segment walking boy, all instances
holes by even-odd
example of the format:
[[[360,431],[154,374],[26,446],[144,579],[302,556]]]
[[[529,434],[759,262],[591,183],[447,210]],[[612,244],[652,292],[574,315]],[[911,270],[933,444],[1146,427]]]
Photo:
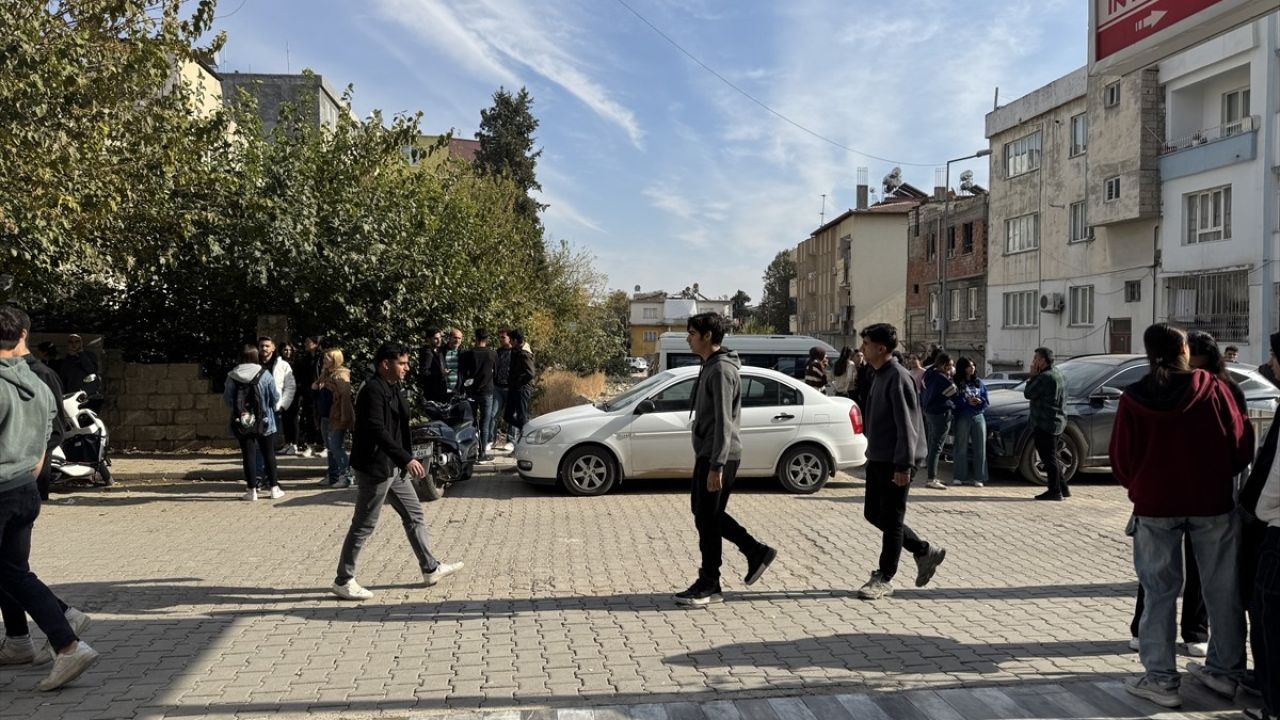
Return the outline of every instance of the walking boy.
[[[741,403],[740,360],[735,352],[721,348],[720,344],[730,325],[729,319],[715,313],[704,313],[689,317],[687,342],[692,351],[702,358],[702,369],[694,389],[692,439],[696,457],[691,490],[691,505],[699,538],[701,565],[697,581],[686,590],[674,596],[678,605],[703,606],[723,601],[720,580],[722,557],[722,538],[734,543],[747,558],[748,570],[744,580],[747,585],[755,583],[777,556],[777,551],[757,540],[726,512],[741,457],[740,424]]]
[[[916,587],[923,587],[929,582],[946,556],[946,550],[921,539],[905,522],[906,504],[912,477],[926,458],[926,443],[920,402],[910,371],[890,358],[898,343],[896,330],[891,324],[879,323],[865,328],[861,333],[863,355],[874,371],[865,411],[865,435],[868,440],[864,518],[883,533],[882,548],[878,568],[858,591],[860,598],[870,600],[880,599],[893,593],[892,580],[897,572],[903,548],[911,552],[917,563]]]
[[[389,502],[402,519],[409,542],[417,558],[426,585],[431,586],[462,568],[464,563],[441,564],[430,552],[423,511],[409,477],[425,478],[425,468],[412,454],[409,424],[410,414],[402,384],[409,367],[408,349],[396,343],[386,343],[375,354],[376,375],[362,386],[356,402],[356,416],[351,462],[356,478],[358,491],[352,523],[343,545],[336,578],[330,592],[345,600],[366,600],[373,595],[354,580],[358,555],[375,528],[384,502]]]

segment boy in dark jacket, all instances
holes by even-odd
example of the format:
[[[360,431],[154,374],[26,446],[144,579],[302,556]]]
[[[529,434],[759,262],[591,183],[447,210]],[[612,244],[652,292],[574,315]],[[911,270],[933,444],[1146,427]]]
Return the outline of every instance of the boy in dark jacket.
[[[389,502],[402,519],[409,542],[417,557],[425,585],[432,586],[463,567],[463,563],[442,564],[430,553],[423,511],[409,476],[420,480],[426,476],[426,468],[413,456],[409,426],[410,415],[402,384],[409,367],[408,349],[396,343],[386,343],[375,354],[376,374],[361,387],[356,402],[356,420],[350,464],[355,473],[358,491],[352,523],[343,545],[337,573],[331,592],[343,600],[367,600],[373,595],[354,580],[358,555],[375,528],[384,502]]]

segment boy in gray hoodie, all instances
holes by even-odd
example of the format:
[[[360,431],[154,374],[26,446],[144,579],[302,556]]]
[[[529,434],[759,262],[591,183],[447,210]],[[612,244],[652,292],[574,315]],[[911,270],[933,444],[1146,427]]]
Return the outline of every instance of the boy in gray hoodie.
[[[689,318],[687,341],[693,352],[702,358],[702,368],[693,392],[692,442],[696,457],[691,492],[691,505],[698,534],[702,561],[697,581],[674,598],[679,605],[704,606],[723,600],[719,579],[722,560],[722,538],[732,541],[747,558],[748,570],[744,580],[747,585],[755,583],[777,556],[776,550],[761,543],[727,513],[727,505],[742,454],[740,435],[741,398],[740,361],[736,353],[720,346],[730,325],[728,318],[715,313],[703,313]]]
[[[96,661],[98,653],[76,636],[54,594],[30,571],[31,530],[42,506],[36,480],[46,459],[46,446],[57,407],[51,391],[29,368],[17,349],[28,333],[24,314],[12,307],[0,307],[0,588],[29,614],[44,632],[57,652],[50,675],[38,684],[41,690],[56,689],[75,679]],[[22,661],[30,661],[24,652]]]

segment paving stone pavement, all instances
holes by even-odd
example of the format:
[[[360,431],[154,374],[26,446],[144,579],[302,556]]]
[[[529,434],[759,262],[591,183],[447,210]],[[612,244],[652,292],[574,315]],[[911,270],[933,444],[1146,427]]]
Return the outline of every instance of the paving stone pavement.
[[[736,518],[782,554],[760,583],[744,589],[742,556],[726,550],[726,603],[702,611],[677,608],[669,598],[696,575],[696,543],[684,480],[635,482],[604,498],[577,498],[523,484],[505,464],[486,469],[426,509],[433,550],[445,561],[466,561],[463,573],[425,589],[397,517],[389,509],[362,556],[358,580],[377,594],[363,604],[343,603],[328,595],[355,491],[321,489],[296,480],[281,501],[240,502],[238,484],[222,482],[141,485],[78,493],[48,504],[36,527],[33,567],[66,601],[94,615],[86,637],[104,656],[79,682],[57,693],[37,693],[38,667],[0,669],[0,718],[407,718],[506,709],[587,708],[633,704],[706,703],[912,691],[1119,682],[1140,668],[1126,644],[1135,583],[1124,525],[1130,508],[1121,490],[1106,476],[1077,484],[1068,503],[1034,503],[1035,488],[1011,479],[979,489],[913,490],[907,522],[928,539],[948,547],[949,556],[930,588],[908,587],[915,568],[907,557],[896,596],[873,604],[855,598],[879,555],[879,535],[862,520],[863,483],[844,474],[815,496],[789,496],[767,481],[742,480],[730,506]]]

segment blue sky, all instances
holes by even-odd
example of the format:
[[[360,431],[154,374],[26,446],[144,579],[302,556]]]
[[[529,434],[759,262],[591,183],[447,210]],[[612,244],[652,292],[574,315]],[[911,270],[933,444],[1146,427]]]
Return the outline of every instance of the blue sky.
[[[857,167],[868,166],[872,187],[895,165],[831,146],[771,115],[697,65],[614,0],[222,0],[216,28],[228,31],[222,71],[283,72],[312,68],[338,89],[353,84],[356,113],[422,111],[424,131],[448,131],[470,139],[497,86],[529,87],[541,125],[536,138],[544,152],[539,165],[548,235],[592,252],[613,288],[675,291],[698,281],[705,293],[730,295],[741,287],[758,302],[764,269],[779,250],[796,245],[817,226],[824,192],[828,219],[853,204]],[[777,111],[843,145],[902,164],[908,182],[932,188],[936,165],[986,146],[982,127],[997,85],[1005,103],[1085,64],[1088,3],[1075,0],[865,2],[861,0],[625,0],[627,4],[712,68]],[[967,167],[985,184],[986,164],[953,164],[953,179]]]

